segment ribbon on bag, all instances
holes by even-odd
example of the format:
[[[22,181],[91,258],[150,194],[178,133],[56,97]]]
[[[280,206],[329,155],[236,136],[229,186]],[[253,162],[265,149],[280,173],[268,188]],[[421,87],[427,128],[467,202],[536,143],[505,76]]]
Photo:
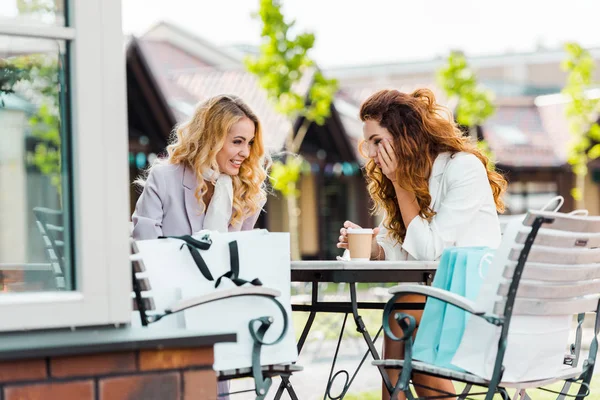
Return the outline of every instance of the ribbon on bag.
[[[215,284],[215,289],[219,286],[223,278],[229,278],[232,282],[238,286],[241,286],[247,283],[256,286],[262,286],[262,282],[257,278],[252,279],[254,280],[249,281],[239,278],[239,255],[237,241],[229,241],[230,265],[230,271],[229,271],[218,278]]]
[[[168,238],[181,240],[184,242],[180,248],[186,247],[190,253],[196,265],[204,278],[210,281],[215,281],[215,280],[199,250],[209,250],[212,243],[210,235],[206,234],[199,239],[196,239],[190,235],[176,236],[162,236],[158,239],[166,239]],[[250,284],[256,286],[262,286],[262,282],[257,278],[250,280],[246,280],[239,277],[239,253],[237,241],[229,241],[230,270],[218,278],[215,284],[215,288],[219,287],[223,278],[229,279],[238,287],[246,284]]]

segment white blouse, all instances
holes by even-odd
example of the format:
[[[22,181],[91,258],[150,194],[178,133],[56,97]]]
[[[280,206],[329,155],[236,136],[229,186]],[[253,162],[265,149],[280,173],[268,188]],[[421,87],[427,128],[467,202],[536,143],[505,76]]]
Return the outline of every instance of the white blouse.
[[[386,260],[414,260],[429,261],[439,259],[444,249],[450,247],[479,246],[498,247],[501,240],[501,231],[493,195],[484,166],[476,156],[470,153],[460,152],[451,157],[451,153],[441,153],[434,162],[429,183],[429,191],[431,195],[431,207],[436,213],[430,222],[417,215],[409,224],[404,242],[398,244],[381,224],[377,241],[384,251]]]

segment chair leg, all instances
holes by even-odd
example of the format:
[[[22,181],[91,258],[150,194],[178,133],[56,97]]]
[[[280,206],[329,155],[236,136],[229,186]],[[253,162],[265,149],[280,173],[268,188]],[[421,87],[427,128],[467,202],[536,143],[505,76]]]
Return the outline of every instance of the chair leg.
[[[289,376],[281,376],[282,381],[285,385],[285,388],[289,395],[292,400],[299,400],[291,383],[289,379]]]
[[[457,400],[462,400],[466,399],[473,385],[471,384],[467,384],[459,396]]]
[[[515,395],[515,400],[531,400],[531,399],[526,390],[527,389],[520,389],[522,390],[517,390],[517,392]]]

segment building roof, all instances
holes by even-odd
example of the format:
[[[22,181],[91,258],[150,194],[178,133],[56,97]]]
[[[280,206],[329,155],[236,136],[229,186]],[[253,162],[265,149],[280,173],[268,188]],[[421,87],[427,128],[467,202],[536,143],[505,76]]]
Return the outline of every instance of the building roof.
[[[552,140],[542,121],[540,110],[531,101],[531,104],[498,105],[495,114],[486,121],[482,128],[484,137],[495,154],[497,163],[509,167],[555,167],[564,165],[566,160],[558,154]]]
[[[210,97],[221,94],[229,94],[236,95],[243,99],[258,117],[262,124],[266,148],[273,152],[281,150],[288,134],[292,128],[291,122],[284,116],[276,111],[273,105],[268,99],[266,91],[260,87],[257,77],[243,69],[220,70],[207,68],[189,72],[181,72],[173,74],[173,79],[180,89],[184,89],[198,101],[203,101]]]
[[[165,21],[160,21],[154,25],[143,35],[143,39],[157,41],[167,42],[184,51],[201,61],[215,67],[224,67],[229,68],[241,66],[242,62],[243,54],[232,48],[227,48],[218,47],[195,34],[173,23]]]
[[[184,51],[168,42],[155,40],[141,39],[137,41],[147,63],[152,72],[161,91],[178,122],[188,117],[188,113],[182,108],[182,104],[190,103],[193,105],[197,100],[188,92],[184,89],[178,86],[174,81],[172,72],[175,70],[185,70],[202,68],[206,68],[208,64]]]
[[[139,46],[169,106],[178,122],[185,120],[191,116],[197,103],[218,94],[233,94],[243,99],[257,115],[262,122],[266,147],[271,151],[278,151],[282,149],[286,137],[292,127],[291,122],[284,116],[277,112],[267,97],[266,91],[261,88],[256,77],[244,69],[240,55],[231,50],[219,48],[187,31],[167,22],[159,22],[138,40]],[[307,94],[312,81],[312,73],[306,73],[303,79],[295,88],[296,92]]]
[[[446,63],[446,58],[438,57],[433,59],[407,62],[387,63],[338,67],[330,68],[325,70],[326,74],[340,79],[367,76],[373,77],[408,74],[426,74],[434,72]],[[559,63],[563,60],[565,55],[564,51],[561,47],[560,49],[542,50],[533,52],[513,53],[505,53],[481,56],[467,57],[470,66],[475,69],[504,66],[509,66],[525,64],[536,64]],[[600,59],[600,48],[588,48],[593,58]]]

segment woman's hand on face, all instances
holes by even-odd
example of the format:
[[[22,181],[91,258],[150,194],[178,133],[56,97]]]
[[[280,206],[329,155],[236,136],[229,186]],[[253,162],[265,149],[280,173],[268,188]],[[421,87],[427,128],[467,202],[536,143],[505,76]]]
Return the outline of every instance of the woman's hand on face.
[[[377,151],[377,156],[381,169],[384,174],[392,183],[396,183],[397,176],[396,175],[398,162],[391,142],[387,138],[381,141]]]

